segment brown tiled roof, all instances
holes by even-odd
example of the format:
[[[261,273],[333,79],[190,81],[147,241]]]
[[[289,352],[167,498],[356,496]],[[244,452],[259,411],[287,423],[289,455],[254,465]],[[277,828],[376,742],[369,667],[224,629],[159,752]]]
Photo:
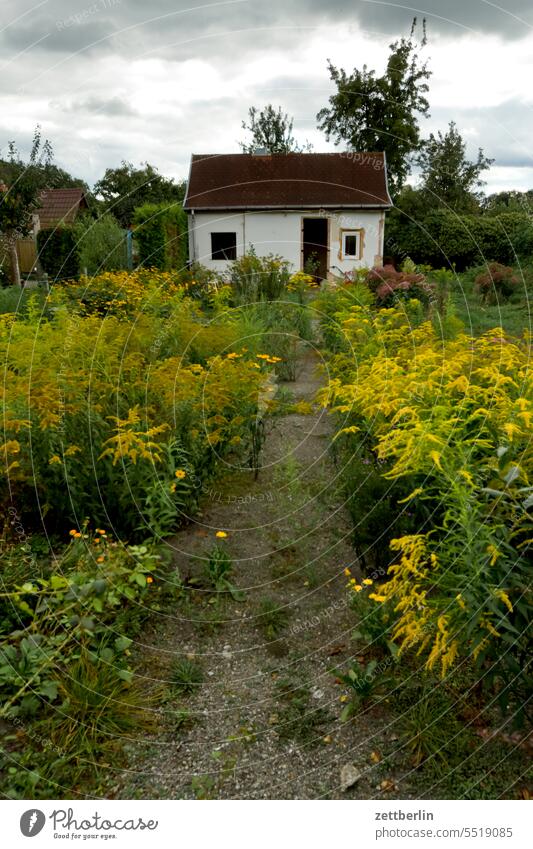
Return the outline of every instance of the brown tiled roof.
[[[62,223],[72,223],[79,211],[80,207],[86,208],[87,204],[85,198],[83,188],[66,188],[64,189],[51,189],[43,192],[41,206],[37,211],[39,218],[41,228],[46,228]]]
[[[184,205],[186,209],[202,210],[217,209],[251,209],[327,207],[386,207],[392,205],[387,186],[385,158],[383,153],[316,153],[260,155],[251,154],[193,155],[186,199]]]

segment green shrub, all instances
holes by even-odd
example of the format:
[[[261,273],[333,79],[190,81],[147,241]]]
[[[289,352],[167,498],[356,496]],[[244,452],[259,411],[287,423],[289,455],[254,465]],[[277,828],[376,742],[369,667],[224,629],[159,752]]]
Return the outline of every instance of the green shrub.
[[[71,227],[54,227],[41,229],[37,235],[38,259],[43,269],[53,281],[79,277],[80,269],[80,255],[76,231]]]
[[[176,203],[170,205],[166,203],[158,204],[147,203],[135,210],[134,215],[134,222],[135,226],[134,235],[139,249],[139,263],[146,267],[153,267],[163,270],[180,269],[184,268],[187,262],[188,251],[187,242],[187,217],[182,207]]]
[[[453,265],[460,269],[492,260],[508,264],[515,263],[519,257],[529,257],[533,252],[533,227],[528,215],[521,213],[507,213],[495,216],[481,215],[459,216],[445,210],[437,210],[418,219],[410,218],[399,210],[394,210],[387,218],[386,249],[398,259],[409,255],[416,263],[428,263],[433,266]]]
[[[230,280],[237,304],[255,303],[262,300],[271,301],[279,299],[287,290],[287,286],[290,280],[289,263],[278,256],[272,254],[262,257],[257,256],[252,246],[248,253],[231,263]]]
[[[95,220],[86,216],[79,219],[72,227],[78,243],[79,261],[80,269],[90,275],[98,274],[104,271],[113,271],[125,269],[127,265],[127,251],[126,234],[112,215],[107,214]]]

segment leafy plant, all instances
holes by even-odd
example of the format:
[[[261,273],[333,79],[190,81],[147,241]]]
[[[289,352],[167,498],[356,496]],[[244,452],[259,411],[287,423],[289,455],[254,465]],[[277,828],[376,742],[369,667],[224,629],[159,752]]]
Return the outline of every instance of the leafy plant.
[[[38,231],[37,238],[38,259],[41,265],[52,281],[77,278],[80,272],[80,257],[78,240],[75,230],[71,227],[61,226],[63,227],[44,228]]]
[[[353,666],[345,673],[337,671],[335,673],[337,680],[350,691],[349,701],[345,706],[341,714],[341,720],[345,721],[355,714],[360,709],[377,700],[381,699],[395,687],[396,680],[390,671],[394,659],[390,656],[382,661],[372,660],[362,665],[358,664]]]
[[[209,586],[217,593],[228,594],[236,601],[242,601],[244,597],[243,593],[234,586],[229,579],[233,568],[233,564],[230,556],[226,550],[222,545],[215,544],[207,555],[205,567],[206,578]]]
[[[312,703],[310,690],[308,686],[295,684],[294,681],[282,680],[277,685],[277,690],[282,706],[278,716],[277,730],[281,738],[296,738],[306,743],[322,734],[324,726],[331,718],[327,710],[320,706]]]
[[[196,692],[203,682],[203,673],[201,667],[192,660],[185,658],[173,660],[170,675],[170,679],[173,689],[180,694],[190,694]]]
[[[258,622],[268,640],[269,639],[275,639],[283,632],[288,622],[289,614],[286,608],[280,607],[279,602],[272,598],[267,597],[261,600],[258,617]]]

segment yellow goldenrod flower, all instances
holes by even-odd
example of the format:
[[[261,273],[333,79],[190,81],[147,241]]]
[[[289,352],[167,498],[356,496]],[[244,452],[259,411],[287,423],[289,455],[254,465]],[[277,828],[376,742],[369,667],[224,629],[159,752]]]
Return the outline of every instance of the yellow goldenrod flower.
[[[357,584],[356,583],[353,587],[354,591],[357,592],[358,592],[362,591],[363,587],[361,585]]]
[[[508,608],[509,612],[513,612],[513,607],[508,595],[505,591],[500,589],[495,592],[496,597],[500,599]]]
[[[351,576],[351,572],[349,568],[345,568],[344,571],[344,575],[348,577]]]
[[[385,596],[375,593],[370,593],[368,597],[373,600],[377,602],[382,603],[386,601],[387,600]]]
[[[373,583],[372,579],[366,578],[361,582],[366,586],[371,586]]]
[[[216,537],[220,539],[224,539],[227,538],[228,534],[226,532],[222,531],[217,531],[215,535]]]
[[[490,566],[494,566],[497,560],[501,555],[501,553],[493,544],[489,544],[486,549],[487,553],[491,555]]]

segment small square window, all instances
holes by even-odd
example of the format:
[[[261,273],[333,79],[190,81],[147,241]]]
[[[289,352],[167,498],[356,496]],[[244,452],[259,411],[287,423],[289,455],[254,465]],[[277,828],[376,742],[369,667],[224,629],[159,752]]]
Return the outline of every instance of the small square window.
[[[343,258],[355,259],[359,259],[360,255],[360,231],[344,231],[342,235],[342,252]]]
[[[223,232],[219,233],[211,233],[211,238],[212,260],[235,260],[237,257],[237,238],[235,232]]]

